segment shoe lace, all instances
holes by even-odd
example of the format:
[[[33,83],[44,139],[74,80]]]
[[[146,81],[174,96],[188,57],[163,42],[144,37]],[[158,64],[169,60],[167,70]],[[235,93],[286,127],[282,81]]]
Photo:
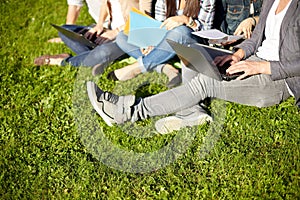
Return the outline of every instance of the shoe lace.
[[[105,91],[107,92],[104,92],[103,96],[104,100],[108,101],[114,104],[116,104],[118,102],[119,98],[119,96],[114,94],[110,92]]]

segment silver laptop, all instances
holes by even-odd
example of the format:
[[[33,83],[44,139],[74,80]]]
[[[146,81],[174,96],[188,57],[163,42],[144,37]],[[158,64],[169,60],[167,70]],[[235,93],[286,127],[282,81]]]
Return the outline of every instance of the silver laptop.
[[[94,42],[94,38],[91,40],[90,40],[84,37],[84,33],[89,30],[88,29],[80,31],[80,33],[75,32],[65,28],[64,27],[53,24],[50,24],[55,28],[59,31],[59,32],[63,34],[67,37],[75,41],[79,41],[78,42],[91,48],[94,48],[98,45]]]
[[[214,64],[213,61],[216,56],[230,55],[233,52],[226,50],[196,43],[187,46],[178,43],[168,39],[168,42],[173,49],[186,67],[198,72],[215,79],[220,81],[224,80],[229,81],[236,78],[241,75],[241,73],[228,75],[225,70],[231,65],[228,63],[226,63],[225,66],[221,66],[219,67]]]

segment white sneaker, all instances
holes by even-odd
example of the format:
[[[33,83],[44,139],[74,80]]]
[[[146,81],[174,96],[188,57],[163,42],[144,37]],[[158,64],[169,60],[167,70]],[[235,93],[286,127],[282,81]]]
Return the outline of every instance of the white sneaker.
[[[165,134],[171,132],[175,130],[179,130],[184,127],[190,127],[194,126],[201,125],[207,122],[211,122],[212,121],[212,117],[206,113],[199,112],[195,113],[191,113],[190,115],[182,116],[178,115],[166,117],[159,120],[155,123],[155,127],[158,133]]]

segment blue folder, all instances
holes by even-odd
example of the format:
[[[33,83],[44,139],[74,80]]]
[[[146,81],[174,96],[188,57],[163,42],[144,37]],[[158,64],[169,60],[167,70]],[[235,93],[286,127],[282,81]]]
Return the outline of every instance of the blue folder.
[[[130,26],[128,36],[128,42],[139,47],[157,46],[163,39],[165,36],[167,31],[164,27],[160,28],[162,22],[158,21],[154,19],[140,14],[132,11],[130,13]]]

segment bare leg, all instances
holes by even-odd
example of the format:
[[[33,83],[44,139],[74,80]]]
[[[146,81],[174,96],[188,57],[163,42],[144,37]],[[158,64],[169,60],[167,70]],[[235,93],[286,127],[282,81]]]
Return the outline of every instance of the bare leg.
[[[162,68],[162,72],[167,75],[167,76],[169,80],[170,81],[177,76],[178,76],[179,71],[171,65],[169,64],[164,64],[166,65]]]
[[[118,80],[123,81],[131,79],[135,77],[139,74],[141,73],[141,69],[138,62],[136,62],[132,64],[127,66],[120,69],[118,69],[114,71],[115,75],[116,76]]]

